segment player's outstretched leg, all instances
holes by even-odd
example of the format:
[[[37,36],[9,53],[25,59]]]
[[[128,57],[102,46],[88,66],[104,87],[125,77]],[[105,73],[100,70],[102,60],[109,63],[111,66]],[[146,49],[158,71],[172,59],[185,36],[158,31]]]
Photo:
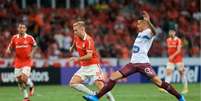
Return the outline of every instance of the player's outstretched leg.
[[[96,79],[95,84],[97,87],[99,91],[104,87],[104,81],[102,80],[97,80]],[[111,92],[106,93],[105,95],[109,101],[115,101],[115,100]]]
[[[170,84],[172,76],[172,75],[174,68],[174,64],[172,64],[168,63],[166,70],[166,74],[165,81],[166,82]],[[165,89],[161,88],[159,88],[159,91],[168,93]]]
[[[99,92],[97,95],[89,95],[83,96],[84,99],[88,101],[100,101],[98,99],[100,98],[108,92],[115,86],[116,82],[116,80],[111,80],[111,78]]]
[[[94,95],[88,95],[82,97],[87,101],[99,101],[100,98],[112,89],[115,85],[117,80],[123,77],[123,75],[118,71],[113,73],[112,74],[109,80],[99,92],[98,94]]]
[[[21,75],[21,79],[20,79],[22,82],[22,86],[24,97],[23,101],[30,101],[29,98],[29,96],[27,90],[27,84],[28,76],[26,74],[22,73]]]
[[[185,73],[181,76],[182,78],[181,77],[182,81],[182,82],[184,86],[182,92],[180,93],[184,94],[188,93],[188,83]]]
[[[74,75],[71,80],[70,83],[70,87],[75,89],[76,90],[86,94],[95,95],[95,92],[92,91],[84,85],[82,84],[83,80],[81,79],[82,78],[76,75]]]
[[[172,86],[168,83],[164,81],[161,81],[159,77],[158,76],[154,76],[153,78],[152,76],[152,81],[159,87],[164,89],[169,92],[169,93],[173,95],[180,101],[185,101],[185,100],[184,96],[183,96],[176,91],[173,86]]]
[[[181,93],[184,94],[188,93],[188,82],[186,76],[184,64],[182,63],[183,64],[178,64],[179,70],[180,76],[181,74],[181,80],[184,86],[183,85],[183,89]]]
[[[35,88],[33,83],[30,77],[29,77],[27,81],[27,84],[29,88],[29,96],[33,96],[35,91]]]
[[[21,94],[23,91],[23,83],[21,79],[21,76],[17,76],[19,77],[16,77],[18,85],[18,87],[20,91]]]

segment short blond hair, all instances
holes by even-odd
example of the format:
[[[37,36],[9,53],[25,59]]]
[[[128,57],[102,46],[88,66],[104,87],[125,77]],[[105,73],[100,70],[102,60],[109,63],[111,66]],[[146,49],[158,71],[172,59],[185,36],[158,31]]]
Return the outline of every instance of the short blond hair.
[[[85,27],[85,22],[83,21],[78,21],[74,23],[73,26],[76,26]]]

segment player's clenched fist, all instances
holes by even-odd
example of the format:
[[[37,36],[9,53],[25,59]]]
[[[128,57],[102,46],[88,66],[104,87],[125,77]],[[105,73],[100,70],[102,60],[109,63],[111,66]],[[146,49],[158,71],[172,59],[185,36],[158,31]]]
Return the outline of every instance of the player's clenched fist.
[[[150,21],[150,17],[148,13],[149,12],[143,11],[143,16],[144,20],[149,21]]]
[[[79,57],[69,57],[71,58],[67,59],[68,62],[75,61],[79,61]]]
[[[9,48],[7,48],[5,52],[5,54],[10,54],[11,52]]]

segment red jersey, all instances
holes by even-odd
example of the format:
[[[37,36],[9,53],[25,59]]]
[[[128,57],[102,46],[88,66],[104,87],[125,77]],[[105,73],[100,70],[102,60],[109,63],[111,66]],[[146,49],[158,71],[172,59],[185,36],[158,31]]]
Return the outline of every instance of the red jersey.
[[[88,60],[84,60],[80,61],[80,65],[82,66],[86,66],[94,64],[99,64],[99,59],[98,54],[94,46],[94,41],[91,37],[86,34],[84,35],[84,39],[82,39],[76,36],[74,38],[75,45],[80,57],[85,55],[89,52],[92,52],[92,58]]]
[[[19,34],[15,35],[14,35],[11,40],[10,45],[11,47],[15,49],[16,56],[15,57],[13,63],[14,61],[14,67],[17,68],[21,68],[25,66],[27,66],[31,67],[33,63],[32,58],[31,60],[30,55],[32,51],[32,47],[35,46],[36,46],[36,42],[32,36],[27,34],[26,34],[22,37],[19,36]]]
[[[165,41],[167,41],[168,52],[168,56],[170,56],[174,54],[177,50],[177,48],[182,46],[182,42],[180,38],[176,37],[174,39],[170,37],[171,38],[169,38]],[[169,58],[169,62],[174,63],[182,62],[183,58],[183,55],[181,50],[180,53],[179,53],[173,58],[175,59],[170,60]]]

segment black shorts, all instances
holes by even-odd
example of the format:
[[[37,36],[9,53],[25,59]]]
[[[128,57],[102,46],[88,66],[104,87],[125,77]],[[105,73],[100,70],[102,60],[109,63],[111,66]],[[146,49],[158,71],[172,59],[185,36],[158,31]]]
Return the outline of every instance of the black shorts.
[[[144,75],[150,78],[154,77],[155,75],[156,77],[156,74],[154,70],[150,64],[148,63],[136,63],[132,64],[134,63],[130,63],[124,66],[124,67],[119,70],[119,72],[124,76],[122,77],[126,77],[132,74],[139,72]]]

